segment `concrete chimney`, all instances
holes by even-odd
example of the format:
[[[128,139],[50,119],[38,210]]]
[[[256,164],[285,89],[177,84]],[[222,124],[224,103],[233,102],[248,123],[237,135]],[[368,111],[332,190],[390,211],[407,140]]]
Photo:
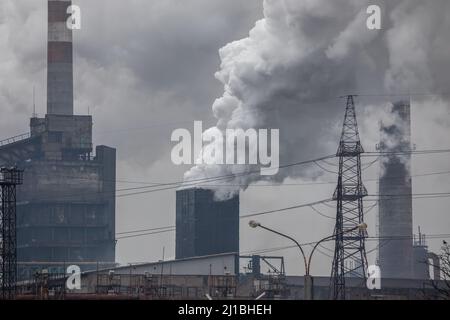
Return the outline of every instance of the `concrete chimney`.
[[[387,125],[381,124],[381,131],[380,152],[407,152],[403,154],[395,154],[384,156],[381,162],[381,175],[379,181],[379,193],[380,197],[379,204],[379,260],[382,278],[405,278],[410,279],[414,278],[413,271],[413,235],[412,230],[413,226],[412,203],[412,184],[410,172],[411,168],[411,156],[407,153],[412,150],[410,139],[411,131],[410,102],[406,100],[393,103],[392,116],[395,120],[393,124]]]
[[[70,16],[67,12],[72,0],[48,0],[48,51],[47,84],[47,114],[58,115],[73,115],[73,58],[72,35],[72,30],[67,27],[67,21]]]

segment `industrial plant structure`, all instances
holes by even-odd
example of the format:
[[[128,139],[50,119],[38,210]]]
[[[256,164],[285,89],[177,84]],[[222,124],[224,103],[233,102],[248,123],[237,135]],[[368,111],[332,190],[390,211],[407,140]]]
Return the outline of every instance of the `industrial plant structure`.
[[[47,114],[41,118],[33,112],[29,133],[0,141],[0,192],[2,205],[0,211],[0,249],[2,299],[16,298],[16,287],[23,299],[109,298],[144,299],[264,298],[271,299],[305,299],[305,287],[314,288],[315,298],[354,299],[374,299],[435,297],[434,289],[425,285],[431,277],[426,260],[433,259],[433,280],[440,280],[439,257],[429,252],[424,236],[420,232],[417,241],[413,236],[411,165],[411,121],[409,100],[394,103],[391,111],[392,121],[380,125],[381,172],[379,182],[379,263],[383,280],[383,288],[372,291],[366,289],[367,265],[363,200],[368,193],[362,182],[361,155],[364,151],[359,138],[353,96],[347,96],[346,113],[338,151],[339,163],[338,184],[332,199],[337,200],[336,223],[333,237],[335,247],[331,277],[315,277],[285,276],[284,257],[239,255],[239,194],[227,200],[216,200],[214,190],[199,188],[183,188],[176,191],[176,251],[174,260],[138,264],[119,267],[115,265],[115,245],[116,149],[106,146],[93,146],[92,115],[74,115],[72,30],[68,26],[70,0],[48,0]],[[82,288],[75,291],[66,287],[67,269],[70,265],[81,266]],[[261,267],[262,263],[270,268],[266,274]],[[248,264],[241,269],[242,259]],[[272,261],[280,261],[279,267]]]
[[[241,256],[231,253],[156,262],[152,263],[130,264],[125,266],[95,270],[81,273],[81,290],[68,290],[65,285],[67,275],[50,274],[43,272],[36,274],[33,279],[19,284],[17,299],[64,300],[76,299],[109,300],[175,300],[184,299],[188,300],[225,299],[236,300],[243,299],[247,300],[261,298],[265,300],[296,299],[305,299],[305,277],[285,275],[283,257]],[[408,279],[384,279],[381,290],[369,290],[361,285],[361,277],[346,277],[347,299],[375,299],[379,300],[390,299],[436,299],[437,293],[426,280]],[[315,276],[313,285],[314,299],[320,300],[328,298],[330,293],[329,283],[331,278]],[[250,265],[250,270],[236,267]],[[439,285],[445,285],[442,280]]]
[[[413,244],[412,199],[412,187],[410,171],[411,167],[411,128],[410,101],[399,101],[392,106],[391,115],[392,120],[389,124],[381,123],[380,133],[381,137],[379,148],[380,152],[386,153],[381,160],[379,186],[379,235],[380,239],[379,254],[379,261],[382,278],[413,278]]]
[[[176,258],[179,259],[191,257],[225,253],[239,253],[239,195],[224,201],[216,201],[214,198],[214,191],[208,189],[192,188],[186,189],[178,190],[176,194]]]
[[[97,146],[93,155],[92,130],[92,117],[88,115],[74,115],[73,100],[73,59],[72,30],[67,27],[68,11],[71,1],[50,1],[48,3],[48,62],[47,85],[47,114],[41,118],[33,114],[30,123],[30,133],[5,140],[0,143],[0,165],[16,166],[24,170],[24,183],[18,190],[17,227],[17,254],[19,279],[26,279],[32,277],[35,271],[46,269],[52,272],[62,272],[65,266],[72,264],[78,265],[84,270],[95,268],[99,265],[113,265],[115,260],[115,193],[116,149],[105,146]]]
[[[381,136],[379,149],[383,156],[380,163],[379,196],[379,227],[378,231],[379,239],[379,263],[382,278],[404,279],[440,279],[439,269],[439,260],[434,253],[428,251],[424,235],[419,231],[417,239],[413,233],[412,187],[411,170],[411,153],[414,149],[411,143],[411,121],[410,100],[405,100],[394,103],[391,110],[391,118],[389,123],[381,123],[380,130]],[[429,269],[430,265],[434,266],[432,277]],[[429,264],[429,260],[434,261]]]

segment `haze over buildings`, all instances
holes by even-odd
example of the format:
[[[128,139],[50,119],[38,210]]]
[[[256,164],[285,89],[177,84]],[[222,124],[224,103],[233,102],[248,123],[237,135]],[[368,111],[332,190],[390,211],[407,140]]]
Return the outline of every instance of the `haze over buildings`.
[[[87,114],[88,106],[95,117],[94,138],[118,147],[118,178],[124,181],[178,181],[186,169],[173,166],[170,161],[170,133],[174,128],[185,127],[200,119],[217,124],[209,107],[216,97],[223,97],[224,104],[215,103],[214,114],[219,116],[219,127],[224,123],[239,127],[254,126],[284,128],[281,164],[333,153],[337,145],[336,125],[342,118],[341,103],[333,97],[347,93],[445,92],[448,85],[448,64],[443,63],[448,52],[448,1],[388,1],[384,30],[375,34],[359,32],[358,21],[362,21],[364,1],[315,1],[304,7],[300,1],[279,1],[265,2],[265,17],[248,37],[248,32],[262,15],[261,3],[249,1],[192,1],[191,11],[182,10],[172,1],[140,1],[139,11],[118,0],[103,1],[79,0],[83,10],[83,29],[76,33],[78,48],[75,52],[75,110]],[[37,112],[42,111],[45,98],[43,10],[37,1],[7,0],[0,4],[1,41],[0,64],[2,72],[0,101],[9,116],[0,118],[2,137],[8,137],[20,132],[32,111],[32,87],[37,86]],[[334,186],[321,185],[297,186],[292,184],[333,181],[333,175],[320,175],[321,170],[309,167],[302,170],[284,170],[276,182],[284,182],[283,186],[250,187],[240,195],[241,212],[263,211],[330,197]],[[117,231],[175,225],[175,193],[171,191],[118,198]],[[411,106],[414,115],[412,139],[419,149],[446,147],[449,133],[448,96],[413,96]],[[332,223],[304,207],[291,215],[261,217],[261,221],[293,235],[306,242],[329,234]],[[118,240],[118,257],[121,262],[159,260],[164,245],[168,256],[175,254],[174,233]],[[445,233],[448,226],[447,203],[445,199],[414,199],[414,231],[419,223],[426,233]],[[380,99],[361,97],[358,113],[364,146],[369,152],[379,140],[378,126]],[[241,250],[254,250],[287,245],[284,241],[265,233],[249,232],[244,220],[241,227]],[[413,157],[413,174],[449,170],[447,157]],[[414,192],[448,191],[448,182],[444,175],[416,178],[421,182],[412,184]],[[289,249],[279,252],[287,257],[288,272],[299,273],[297,251]],[[221,52],[222,64],[220,80],[232,90],[226,94],[212,76],[220,64],[216,50],[230,42]],[[317,255],[317,274],[328,275],[330,262],[326,255]],[[227,103],[237,97],[243,104],[230,116]],[[365,179],[377,179],[374,165],[363,173]],[[279,56],[283,43],[291,43],[287,56]],[[375,219],[369,221],[369,235],[376,235]],[[376,193],[378,187],[372,182],[366,182],[369,192]],[[437,251],[441,241],[430,239],[428,244]],[[342,82],[329,83],[332,74],[339,74]],[[249,182],[237,180],[232,184],[239,189]],[[126,19],[121,19],[122,15],[135,17],[138,26]],[[324,213],[332,215],[333,208],[320,207]],[[101,16],[114,17],[113,22],[96,18]],[[122,182],[118,188],[136,187]],[[407,29],[409,41],[401,41]],[[423,51],[410,48],[416,43]],[[228,75],[243,75],[239,80]],[[147,12],[159,12],[149,18]]]

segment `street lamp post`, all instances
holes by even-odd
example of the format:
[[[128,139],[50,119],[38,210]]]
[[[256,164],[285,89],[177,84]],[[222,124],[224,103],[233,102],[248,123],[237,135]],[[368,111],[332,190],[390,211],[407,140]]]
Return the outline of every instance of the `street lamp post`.
[[[334,234],[326,237],[316,242],[307,259],[303,249],[297,240],[287,235],[262,225],[258,221],[251,220],[248,225],[253,228],[257,228],[259,227],[288,239],[294,242],[300,250],[302,256],[304,261],[305,270],[304,283],[304,296],[305,300],[313,300],[313,278],[310,274],[310,268],[313,255],[316,249],[321,243],[335,239],[336,235]],[[362,223],[354,227],[343,231],[342,234],[348,233],[358,229],[362,231],[367,229],[367,224]]]

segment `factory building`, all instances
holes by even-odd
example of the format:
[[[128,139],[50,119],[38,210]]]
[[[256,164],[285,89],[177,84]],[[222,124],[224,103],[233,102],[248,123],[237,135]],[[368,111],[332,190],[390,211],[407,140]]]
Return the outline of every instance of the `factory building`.
[[[239,195],[224,201],[216,201],[214,198],[214,191],[206,189],[194,188],[189,189],[183,189],[176,192],[176,259],[192,257],[234,252],[239,253]]]
[[[430,279],[429,267],[428,258],[429,260],[428,248],[426,243],[426,239],[425,235],[421,234],[419,230],[419,234],[417,238],[414,235],[413,252],[413,277],[416,279]]]
[[[379,230],[378,234],[380,238],[379,249],[379,261],[382,278],[413,278],[413,231],[412,202],[411,162],[411,154],[402,154],[389,154],[382,157],[381,162],[379,185]],[[383,122],[380,129],[381,139],[379,147],[380,152],[394,153],[411,151],[411,144],[410,140],[411,134],[410,101],[401,101],[394,104],[391,111],[391,117],[392,121],[388,124]]]
[[[414,235],[413,252],[413,275],[414,279],[429,279],[440,280],[441,276],[441,264],[440,259],[438,255],[428,250],[428,246],[426,240],[426,235],[422,234],[419,226],[418,231],[418,236]]]
[[[129,265],[106,269],[100,269],[81,273],[81,289],[67,289],[65,285],[68,276],[64,274],[57,276],[42,272],[32,280],[19,283],[19,299],[29,299],[54,300],[58,299],[127,300],[163,300],[194,299],[198,300],[251,299],[261,298],[265,300],[301,300],[305,298],[305,277],[285,274],[283,257],[251,256],[240,256],[236,254],[218,254],[215,255]],[[369,290],[361,284],[361,278],[350,277],[346,279],[346,298],[352,300],[433,299],[438,298],[438,293],[431,285],[430,280],[406,279],[383,279],[381,289]],[[330,277],[315,276],[313,286],[314,300],[328,300],[330,296]],[[441,287],[446,286],[442,280],[436,283]],[[236,268],[239,266],[250,266],[250,268]]]
[[[0,165],[15,165],[24,170],[24,184],[18,189],[17,210],[17,243],[18,279],[26,279],[32,277],[36,270],[46,269],[52,272],[62,272],[65,267],[72,264],[78,265],[84,270],[93,269],[100,265],[113,266],[115,259],[115,197],[116,149],[105,146],[97,146],[93,153],[92,132],[92,117],[87,115],[74,115],[73,100],[73,84],[72,31],[67,27],[68,11],[71,1],[49,1],[48,2],[48,53],[47,86],[47,114],[41,118],[34,114],[30,121],[30,133],[5,140],[0,143]]]

